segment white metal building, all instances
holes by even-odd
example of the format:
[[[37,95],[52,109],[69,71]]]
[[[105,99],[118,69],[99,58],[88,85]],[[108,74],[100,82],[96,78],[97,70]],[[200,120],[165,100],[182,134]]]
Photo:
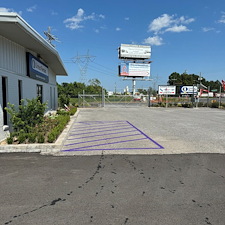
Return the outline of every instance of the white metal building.
[[[4,109],[9,102],[18,106],[21,99],[30,99],[38,97],[40,98],[42,102],[48,102],[48,110],[55,110],[57,107],[58,97],[56,81],[56,76],[59,75],[67,76],[67,72],[58,53],[54,47],[49,43],[16,13],[0,13],[0,141],[5,138],[5,133],[3,130],[4,125],[9,125],[9,117]]]

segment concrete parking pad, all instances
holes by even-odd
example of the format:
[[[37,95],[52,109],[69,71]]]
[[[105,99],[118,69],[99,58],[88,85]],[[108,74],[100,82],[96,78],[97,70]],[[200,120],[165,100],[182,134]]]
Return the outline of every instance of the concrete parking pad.
[[[56,153],[56,155],[92,155],[109,154],[164,154],[211,153],[216,153],[225,154],[225,140],[223,120],[224,120],[225,111],[220,109],[200,108],[189,109],[185,108],[150,108],[140,107],[118,108],[80,109],[76,119],[70,129],[61,148],[62,151]]]

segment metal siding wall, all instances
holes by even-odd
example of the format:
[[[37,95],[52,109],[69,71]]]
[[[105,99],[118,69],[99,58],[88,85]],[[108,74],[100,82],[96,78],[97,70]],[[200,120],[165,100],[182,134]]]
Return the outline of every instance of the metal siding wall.
[[[0,55],[0,68],[13,72],[19,75],[26,76],[26,58],[25,49],[21,46],[1,36],[0,37],[0,50],[1,48]]]

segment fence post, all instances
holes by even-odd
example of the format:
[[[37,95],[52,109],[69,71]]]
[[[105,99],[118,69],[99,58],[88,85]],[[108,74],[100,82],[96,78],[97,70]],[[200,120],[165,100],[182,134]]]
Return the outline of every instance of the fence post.
[[[102,88],[102,107],[105,107],[105,91],[103,87]]]
[[[84,100],[85,90],[83,90],[83,109],[84,107]]]
[[[151,99],[151,89],[149,87],[148,92],[148,107],[152,106],[151,105],[151,101],[150,103]]]

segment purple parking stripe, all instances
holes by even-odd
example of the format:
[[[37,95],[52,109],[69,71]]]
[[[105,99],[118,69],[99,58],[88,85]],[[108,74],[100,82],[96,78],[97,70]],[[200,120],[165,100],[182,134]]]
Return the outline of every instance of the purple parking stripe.
[[[116,124],[116,125],[107,126],[109,125],[105,126],[107,125],[96,127],[98,128],[94,127],[94,129],[92,127],[91,130],[95,130],[96,130],[104,128],[102,129],[106,128],[115,127],[124,127],[131,126],[129,124],[119,125]],[[77,129],[75,126],[72,130],[78,131],[81,130],[86,130],[90,129],[90,127],[86,127],[82,129],[80,128]]]
[[[116,148],[100,149],[80,149],[64,150],[61,151],[65,151],[72,151],[70,152],[75,151],[108,151],[112,150],[116,151],[123,150],[149,150],[153,149],[152,150],[156,149],[156,150],[160,148],[156,148],[152,147],[154,148]]]
[[[107,124],[108,124],[107,128],[111,127],[110,126],[110,125],[114,125],[118,127],[122,123],[126,126],[128,126],[124,124],[128,124],[131,128],[125,128],[126,130],[131,129],[133,130],[129,131],[124,131],[120,132],[106,133],[109,131],[113,131],[120,130],[122,129],[115,129],[99,131],[85,133],[79,134],[69,135],[72,136],[82,135],[85,134],[96,133],[107,132],[105,133],[107,134],[102,134],[96,135],[79,137],[66,140],[73,140],[77,139],[94,137],[114,134],[132,132],[138,132],[141,134],[134,134],[131,136],[138,135],[142,134],[145,138],[121,141],[117,142],[108,143],[81,147],[68,149],[66,150],[61,150],[64,151],[83,151],[112,150],[133,150],[137,149],[141,150],[156,149],[164,149],[164,147],[159,144],[133,125],[128,121],[90,121],[88,122],[74,122],[77,124],[79,123],[78,127],[77,125],[75,128],[81,128],[80,124],[87,124],[87,126],[83,126],[83,128],[91,127],[95,126],[100,127],[101,125],[101,128]],[[90,149],[91,148],[104,145],[117,144],[125,142],[129,142],[133,141],[144,140],[144,139],[148,139],[158,147],[143,148],[108,148],[102,149],[98,148]],[[108,138],[97,140],[88,141],[77,143],[73,143],[65,145],[65,146],[90,142],[97,141],[101,141],[109,139],[115,139],[115,137],[114,138]],[[117,138],[125,137],[131,135],[128,135],[124,136],[116,137]]]
[[[86,128],[88,126],[89,127],[102,126],[106,126],[112,124],[110,125],[115,125],[115,123],[109,122],[111,123],[102,123],[92,124],[88,124],[85,126],[78,126],[82,124],[78,124],[78,125],[77,127],[76,123],[74,127],[82,128]],[[116,124],[126,124],[128,123],[125,121],[119,121],[121,122],[116,122]]]
[[[128,135],[116,137],[108,138],[94,140],[82,142],[80,142],[68,144],[64,145],[67,146],[79,144],[91,142],[102,141],[107,140],[120,138],[124,137],[128,137],[132,136],[143,135],[141,134],[131,134],[133,135]]]
[[[164,149],[164,147],[159,144],[155,141],[149,137],[144,133],[132,124],[128,121],[126,122],[131,125],[131,126],[137,130],[142,134],[148,139],[158,146],[159,146],[159,149]]]
[[[80,122],[76,122],[73,124],[79,124],[77,123],[82,124],[88,124],[86,125],[92,124],[90,125],[97,124],[103,124],[108,123],[106,124],[113,123],[114,124],[116,122],[116,123],[121,122],[127,122],[123,120],[124,121],[120,120],[122,121],[95,121]]]
[[[86,134],[95,133],[97,132],[95,130],[94,132],[90,132],[77,134],[69,135],[72,136],[81,135]],[[120,129],[116,128],[118,129],[114,129],[99,131],[97,133],[98,133],[110,131],[117,130],[122,130]],[[131,128],[128,129],[134,129],[135,131],[135,129],[131,127]]]
[[[126,131],[120,132],[110,133],[97,135],[89,136],[85,136],[76,138],[66,139],[68,140],[72,140],[84,138],[90,138],[100,136],[105,136],[113,134],[126,133],[135,132],[139,132],[136,130],[132,130],[130,131]]]
[[[61,150],[64,151],[72,151],[81,149],[86,148],[96,147],[99,146],[108,145],[122,143],[126,142],[137,141],[146,139],[146,137],[143,138],[130,140],[123,141],[115,142],[110,143],[102,144],[95,145],[82,147],[69,149],[65,150]]]

